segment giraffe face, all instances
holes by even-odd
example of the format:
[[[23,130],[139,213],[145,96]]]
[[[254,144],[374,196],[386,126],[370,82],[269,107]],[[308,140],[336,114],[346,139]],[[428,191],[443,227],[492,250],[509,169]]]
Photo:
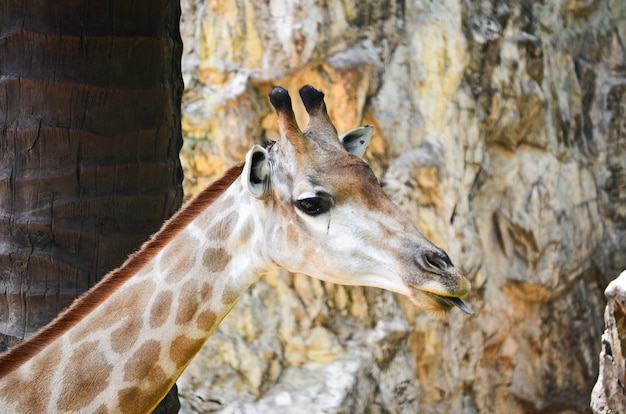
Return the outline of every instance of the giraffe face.
[[[263,221],[263,255],[275,264],[295,273],[301,273],[338,284],[372,286],[394,291],[409,296],[416,305],[430,311],[446,311],[456,306],[468,313],[474,313],[460,298],[470,291],[470,283],[452,263],[446,253],[428,240],[415,226],[387,197],[369,166],[359,158],[364,152],[372,132],[372,127],[361,127],[339,137],[326,112],[322,93],[306,86],[300,92],[311,119],[307,128],[302,133],[295,122],[288,93],[276,87],[269,96],[278,113],[282,136],[281,140],[264,148],[256,146],[248,153],[242,177],[244,185],[252,195],[262,203],[267,215]]]

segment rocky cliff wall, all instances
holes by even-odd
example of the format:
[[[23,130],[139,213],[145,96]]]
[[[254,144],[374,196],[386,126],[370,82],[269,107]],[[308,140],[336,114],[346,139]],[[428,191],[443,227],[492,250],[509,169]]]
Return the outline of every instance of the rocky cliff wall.
[[[473,318],[454,310],[445,319],[422,313],[403,298],[375,289],[337,286],[282,272],[264,278],[245,295],[179,382],[185,412],[435,413],[452,412],[477,413],[586,412],[597,373],[606,286],[626,265],[626,4],[620,0],[470,1],[314,0],[183,0],[182,32],[184,41],[183,158],[188,196],[215,178],[229,165],[242,159],[251,144],[276,137],[276,121],[266,97],[270,85],[279,84],[294,92],[306,82],[324,90],[330,115],[340,131],[362,124],[373,124],[377,130],[365,158],[386,185],[385,190],[430,238],[445,249],[474,284],[468,302],[477,312]],[[307,118],[302,108],[297,114],[303,124]]]

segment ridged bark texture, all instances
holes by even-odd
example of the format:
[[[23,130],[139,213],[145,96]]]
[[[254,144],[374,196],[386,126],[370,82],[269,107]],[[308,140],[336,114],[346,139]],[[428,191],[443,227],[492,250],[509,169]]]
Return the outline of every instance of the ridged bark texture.
[[[182,45],[178,28],[180,7],[177,1],[157,0],[88,2],[80,0],[2,0],[0,7],[0,350],[22,339],[42,326],[140,246],[180,205],[182,197],[182,171],[178,156],[182,143],[180,128],[180,102],[182,91],[180,60]]]

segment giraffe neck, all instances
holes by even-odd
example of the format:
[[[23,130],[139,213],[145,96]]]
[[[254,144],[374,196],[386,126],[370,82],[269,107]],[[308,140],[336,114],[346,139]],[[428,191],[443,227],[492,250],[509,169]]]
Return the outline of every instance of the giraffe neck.
[[[263,269],[255,248],[255,232],[261,226],[252,214],[247,195],[238,179],[214,201],[188,220],[184,228],[170,229],[166,245],[150,245],[167,229],[168,225],[117,273],[132,265],[138,267],[109,294],[105,295],[101,290],[111,288],[109,278],[115,277],[115,272],[106,278],[83,298],[78,301],[84,305],[87,298],[107,297],[91,309],[87,306],[74,305],[51,326],[60,321],[69,325],[58,336],[48,340],[46,346],[26,358],[22,355],[23,362],[0,378],[0,406],[14,412],[112,411],[147,412],[157,404],[235,303],[241,293],[253,283]],[[12,364],[2,364],[7,360],[0,357],[0,377]],[[38,349],[31,343],[27,350]],[[19,347],[12,353],[20,355]],[[67,319],[78,321],[71,325]],[[175,217],[169,227],[177,222]],[[31,341],[37,342],[37,335]]]

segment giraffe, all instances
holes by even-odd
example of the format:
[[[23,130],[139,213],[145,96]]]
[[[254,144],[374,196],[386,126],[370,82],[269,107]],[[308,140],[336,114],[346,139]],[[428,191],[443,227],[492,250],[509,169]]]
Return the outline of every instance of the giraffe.
[[[277,268],[340,284],[378,287],[408,296],[417,306],[433,312],[445,312],[455,306],[469,314],[473,313],[461,298],[469,292],[470,284],[442,250],[429,241],[385,195],[371,169],[361,159],[374,129],[370,126],[360,127],[339,136],[326,111],[323,92],[306,85],[299,92],[310,119],[304,132],[297,125],[288,91],[275,86],[268,95],[277,115],[281,137],[275,142],[253,146],[242,163],[237,164],[185,206],[119,268],[113,271],[47,326],[0,357],[0,412],[26,413],[83,412],[94,413],[147,413],[157,405],[244,291],[263,274]]]

